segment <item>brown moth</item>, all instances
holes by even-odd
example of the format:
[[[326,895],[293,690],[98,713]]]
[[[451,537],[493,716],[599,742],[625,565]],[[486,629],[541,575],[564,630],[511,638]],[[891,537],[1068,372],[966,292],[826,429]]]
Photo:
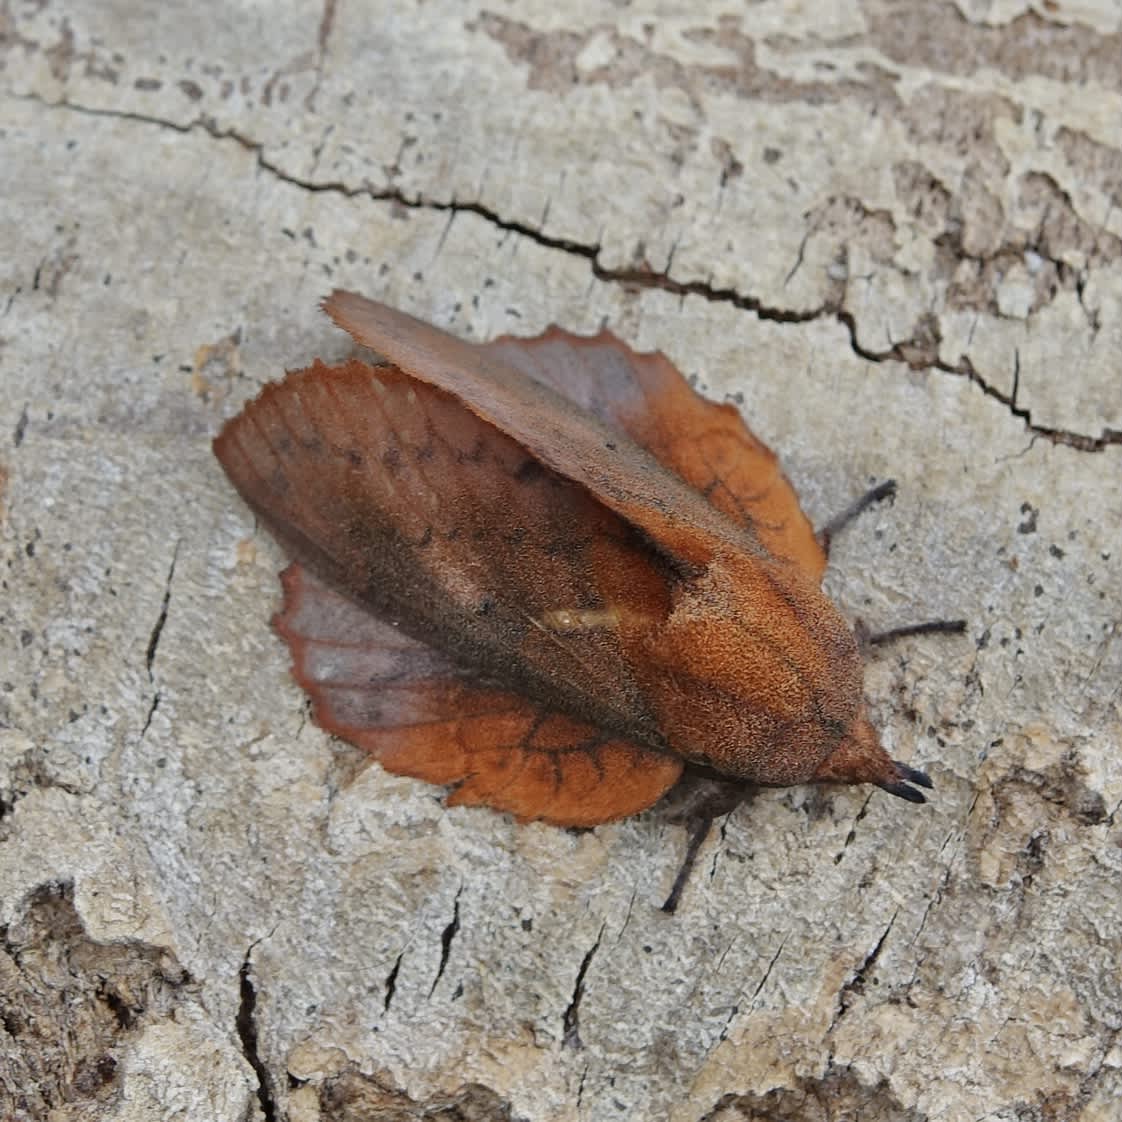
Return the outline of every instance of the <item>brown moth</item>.
[[[589,827],[642,811],[688,775],[718,781],[741,798],[748,784],[869,783],[918,803],[928,776],[887,756],[867,715],[855,633],[819,587],[827,556],[773,453],[749,432],[735,407],[701,398],[663,355],[637,354],[606,331],[590,339],[552,328],[539,337],[472,344],[360,295],[336,290],[323,305],[333,320],[387,363],[315,364],[267,387],[223,428],[213,447],[232,483],[296,562],[283,575],[284,605],[276,620],[321,726],[365,749],[390,771],[453,787],[448,804],[485,804],[523,819]]]

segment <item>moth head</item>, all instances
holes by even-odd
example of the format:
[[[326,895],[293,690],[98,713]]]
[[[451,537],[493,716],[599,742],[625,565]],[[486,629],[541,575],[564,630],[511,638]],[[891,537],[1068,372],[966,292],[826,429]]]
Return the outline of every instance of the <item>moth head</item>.
[[[891,794],[914,803],[923,803],[927,800],[918,787],[930,789],[932,785],[930,778],[923,772],[890,758],[882,746],[877,732],[862,709],[847,735],[838,746],[819,766],[814,776],[814,781],[851,784],[872,783]]]

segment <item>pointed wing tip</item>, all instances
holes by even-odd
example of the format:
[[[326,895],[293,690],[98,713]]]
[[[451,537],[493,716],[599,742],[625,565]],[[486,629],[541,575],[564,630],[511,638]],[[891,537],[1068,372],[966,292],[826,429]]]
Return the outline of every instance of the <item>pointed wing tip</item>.
[[[354,357],[332,366],[316,358],[308,367],[286,372],[284,378],[261,385],[255,396],[245,401],[239,411],[225,421],[211,442],[212,452],[236,489],[258,514],[262,514],[261,503],[276,495],[275,474],[287,476],[308,469],[306,450],[312,448],[314,423],[304,416],[303,421],[306,440],[303,450],[279,451],[270,444],[266,435],[285,425],[284,416],[294,410],[302,414],[307,403],[314,399],[321,414],[342,408],[333,400],[340,396],[352,400],[358,408],[365,401],[372,381],[385,379],[386,373],[377,374],[372,366]]]
[[[320,300],[320,307],[329,314],[332,307],[349,299],[362,299],[355,293],[346,289],[336,287]]]
[[[212,438],[211,445],[213,453],[220,463],[224,463],[229,443],[231,439],[230,428],[234,418],[227,418],[223,423],[217,434]]]
[[[339,288],[335,288],[319,302],[320,309],[339,327],[351,333],[351,329],[346,322],[349,316],[356,312],[364,305],[369,305],[374,303],[361,295],[350,290]]]
[[[239,459],[244,460],[245,454],[241,444],[247,422],[247,416],[255,412],[262,401],[268,398],[267,392],[274,384],[270,383],[259,389],[255,395],[244,402],[238,412],[224,420],[216,435],[212,438],[211,445],[212,452],[229,477],[234,481]]]

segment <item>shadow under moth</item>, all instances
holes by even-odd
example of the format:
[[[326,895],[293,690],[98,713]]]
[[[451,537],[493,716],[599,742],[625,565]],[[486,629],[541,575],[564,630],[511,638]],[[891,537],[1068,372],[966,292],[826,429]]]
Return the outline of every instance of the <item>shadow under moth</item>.
[[[821,589],[828,539],[815,534],[773,452],[751,434],[735,407],[702,399],[662,354],[637,354],[608,332],[586,338],[552,328],[539,337],[472,344],[360,295],[336,290],[323,304],[329,316],[383,362],[316,363],[268,386],[224,427],[213,447],[232,483],[294,561],[282,575],[285,602],[274,623],[292,651],[295,677],[311,698],[317,724],[367,751],[389,771],[452,788],[448,805],[486,805],[524,819],[585,828],[637,813],[672,791],[705,827],[757,785],[868,783],[918,803],[928,776],[888,757],[866,712],[856,634]],[[681,882],[706,832],[696,829]]]

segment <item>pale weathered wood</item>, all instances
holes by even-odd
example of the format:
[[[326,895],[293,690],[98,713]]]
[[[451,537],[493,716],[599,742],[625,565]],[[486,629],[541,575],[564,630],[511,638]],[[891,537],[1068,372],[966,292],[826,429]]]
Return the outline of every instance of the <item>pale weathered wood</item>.
[[[1122,25],[1111,0],[697,4],[498,3],[152,4],[48,1],[0,7],[0,796],[0,924],[0,1115],[82,1119],[410,1117],[564,1119],[1110,1119],[1122,1094],[1120,923],[1122,437]],[[522,827],[486,810],[444,811],[434,788],[386,775],[311,726],[270,623],[280,557],[229,488],[208,449],[219,422],[283,368],[348,350],[315,303],[334,284],[356,288],[472,337],[610,326],[641,349],[660,348],[716,397],[731,395],[783,459],[816,519],[825,520],[872,482],[894,475],[900,494],[837,539],[828,584],[847,612],[878,629],[943,614],[968,617],[969,637],[913,639],[870,660],[867,690],[892,754],[930,769],[937,790],[922,809],[867,791],[772,791],[736,811],[705,845],[676,917],[659,912],[686,840],[660,811],[584,834]]]

